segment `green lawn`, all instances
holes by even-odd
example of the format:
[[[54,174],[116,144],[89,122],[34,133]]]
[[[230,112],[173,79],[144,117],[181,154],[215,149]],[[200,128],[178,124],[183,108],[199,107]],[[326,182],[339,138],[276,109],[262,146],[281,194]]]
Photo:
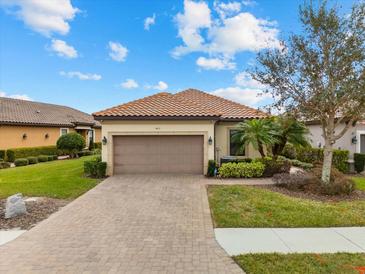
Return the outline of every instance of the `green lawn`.
[[[352,177],[352,178],[356,185],[357,189],[364,190],[365,192],[365,177]]]
[[[248,274],[292,274],[296,273],[307,274],[329,274],[327,273],[335,274],[358,273],[360,272],[355,269],[355,267],[365,266],[365,254],[358,254],[339,253],[335,254],[259,254],[252,254],[236,256],[234,259]]]
[[[19,192],[26,196],[45,196],[55,198],[61,198],[65,199],[70,198],[75,198],[95,186],[100,180],[96,179],[87,178],[83,176],[83,162],[95,156],[88,156],[72,160],[60,160],[21,167],[5,169],[0,170],[0,198],[4,198],[11,195]]]
[[[318,227],[341,226],[360,226],[365,225],[365,201],[337,202],[320,202],[290,197],[282,194],[267,190],[248,186],[209,186],[208,191],[209,201],[214,223],[216,227]]]

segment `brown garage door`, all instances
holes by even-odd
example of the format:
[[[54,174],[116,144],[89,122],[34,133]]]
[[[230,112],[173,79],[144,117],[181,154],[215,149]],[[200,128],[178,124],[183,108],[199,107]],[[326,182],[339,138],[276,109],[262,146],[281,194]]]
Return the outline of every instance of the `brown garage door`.
[[[203,136],[115,136],[113,140],[114,146],[114,174],[139,173],[176,173],[199,174],[203,174]]]

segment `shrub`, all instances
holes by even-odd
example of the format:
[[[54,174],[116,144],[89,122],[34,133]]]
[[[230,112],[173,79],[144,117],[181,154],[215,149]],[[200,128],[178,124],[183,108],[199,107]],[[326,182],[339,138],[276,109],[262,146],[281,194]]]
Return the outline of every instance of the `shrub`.
[[[298,191],[296,190],[305,190],[306,186],[314,182],[312,180],[316,180],[313,175],[310,174],[306,172],[297,172],[292,174],[288,173],[284,173],[276,174],[273,176],[273,180],[277,186],[286,188],[286,189]]]
[[[355,153],[354,156],[354,164],[356,172],[360,173],[364,171],[365,167],[365,154],[357,153]]]
[[[13,150],[9,149],[6,151],[6,158],[8,162],[14,162],[15,158],[15,154]]]
[[[216,161],[214,160],[209,160],[208,162],[208,166],[207,175],[208,177],[212,177],[215,176],[215,172],[217,165]]]
[[[101,149],[102,145],[101,142],[95,142],[94,145],[94,149]]]
[[[106,176],[106,170],[107,166],[106,162],[102,162],[101,159],[102,158],[97,157],[94,159],[89,161],[85,161],[84,164],[84,174],[87,176],[98,178],[102,178]]]
[[[24,158],[18,158],[20,159],[16,159],[14,162],[15,166],[25,166],[29,164],[29,163],[28,159]]]
[[[77,154],[78,157],[89,156],[89,155],[93,155],[93,152],[92,151],[84,150],[83,151],[79,151]]]
[[[52,155],[53,159],[54,160],[58,160],[58,155]]]
[[[221,177],[226,178],[244,178],[261,177],[263,174],[265,168],[264,164],[263,164],[259,162],[255,162],[249,163],[242,162],[240,163],[226,163],[222,165],[219,169],[219,173]]]
[[[5,150],[0,150],[0,159],[4,160],[6,155],[5,152]]]
[[[335,167],[340,171],[344,173],[347,173],[349,170],[349,166],[348,162],[349,156],[349,151],[347,150],[334,150],[333,153],[333,160],[332,160],[334,167]]]
[[[296,159],[297,157],[297,155],[296,150],[294,146],[290,144],[286,144],[283,150],[282,155],[283,156],[289,159]]]
[[[76,154],[76,153],[84,148],[86,144],[85,141],[84,137],[77,133],[73,132],[61,136],[58,140],[57,143],[57,148],[66,151],[70,156],[72,159]]]
[[[49,161],[53,161],[53,155],[47,155],[48,162]]]
[[[94,155],[100,155],[101,153],[101,149],[94,149],[93,152]]]
[[[0,162],[0,169],[10,168],[11,164],[10,162],[6,162],[2,161],[4,162]]]
[[[36,157],[27,157],[29,164],[37,164],[38,162],[38,158]]]
[[[221,165],[225,163],[238,163],[243,162],[248,163],[252,162],[252,159],[250,158],[221,158],[221,162],[220,160]]]
[[[31,147],[23,148],[9,149],[14,152],[14,159],[20,158],[24,158],[31,157],[31,156],[35,157],[38,155],[57,155],[63,153],[57,149],[56,146],[42,146],[38,147]]]
[[[38,162],[47,162],[48,160],[48,156],[46,155],[41,155],[36,158],[38,158]]]
[[[291,165],[289,161],[284,159],[279,159],[275,160],[270,157],[266,157],[264,158],[259,158],[255,159],[255,162],[260,162],[264,164],[265,168],[263,175],[265,177],[271,177],[275,174],[280,173],[289,173]]]
[[[289,163],[293,166],[301,168],[306,170],[310,170],[314,165],[310,163],[301,162],[301,161],[294,159],[290,159],[286,158],[283,156],[278,156],[278,160],[284,160],[289,161]]]

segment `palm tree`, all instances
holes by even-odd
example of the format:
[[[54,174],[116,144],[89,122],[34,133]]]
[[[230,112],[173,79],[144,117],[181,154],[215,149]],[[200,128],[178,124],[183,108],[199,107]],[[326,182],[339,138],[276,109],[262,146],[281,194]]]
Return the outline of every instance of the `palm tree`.
[[[277,158],[277,156],[281,155],[286,144],[289,143],[296,147],[301,146],[305,146],[303,147],[310,145],[307,138],[309,131],[305,124],[288,115],[284,115],[280,116],[274,118],[273,125],[276,129],[274,130],[278,133],[277,136],[277,140],[272,146],[272,153],[274,158]]]
[[[264,147],[273,146],[278,140],[278,134],[275,127],[273,127],[272,119],[254,119],[243,122],[241,122],[237,125],[236,130],[233,136],[233,141],[240,145],[240,150],[243,151],[245,147],[250,144],[257,150],[258,150],[262,158],[266,157]]]

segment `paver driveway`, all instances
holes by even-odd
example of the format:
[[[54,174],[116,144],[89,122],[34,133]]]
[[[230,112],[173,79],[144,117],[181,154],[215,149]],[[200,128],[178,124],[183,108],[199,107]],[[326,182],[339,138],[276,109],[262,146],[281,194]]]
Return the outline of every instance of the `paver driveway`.
[[[243,273],[215,241],[205,187],[201,176],[143,175],[129,175],[118,177],[111,177],[55,214],[12,242],[0,247],[0,272],[15,272],[19,273],[36,272],[106,273],[112,272],[125,273]]]

